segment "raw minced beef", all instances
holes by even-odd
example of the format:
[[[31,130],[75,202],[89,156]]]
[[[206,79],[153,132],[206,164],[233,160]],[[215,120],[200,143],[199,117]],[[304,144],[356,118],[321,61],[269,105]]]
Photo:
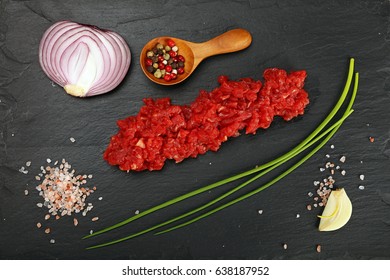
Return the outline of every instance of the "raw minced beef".
[[[118,121],[119,132],[113,136],[104,154],[104,158],[110,165],[118,165],[121,170],[130,170],[137,171],[162,169],[166,160],[171,159],[177,163],[189,157],[196,157],[209,151],[217,151],[223,142],[227,141],[229,137],[237,137],[243,129],[248,134],[255,134],[259,128],[265,129],[269,127],[275,116],[279,116],[287,121],[304,113],[304,109],[309,102],[308,93],[303,89],[306,71],[296,71],[289,74],[283,70],[275,68],[271,68],[264,71],[264,84],[249,78],[244,78],[237,81],[231,81],[225,76],[219,76],[218,81],[221,85],[210,92],[202,90],[194,102],[189,105],[172,105],[169,98],[154,99],[148,98],[144,100],[144,104],[137,115]]]

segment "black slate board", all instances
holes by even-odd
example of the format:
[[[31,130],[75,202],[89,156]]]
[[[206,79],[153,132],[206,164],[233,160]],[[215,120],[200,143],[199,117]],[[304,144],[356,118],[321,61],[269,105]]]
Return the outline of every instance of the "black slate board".
[[[390,146],[389,116],[390,64],[389,60],[390,34],[390,3],[385,1],[192,1],[21,1],[2,0],[0,7],[0,259],[390,259],[390,209],[389,168]],[[306,87],[311,101],[305,115],[287,123],[277,119],[268,130],[230,140],[216,153],[210,152],[195,159],[189,159],[178,165],[169,162],[160,172],[125,173],[109,165],[101,158],[110,138],[117,131],[116,120],[137,113],[145,97],[171,97],[175,104],[188,104],[196,97],[200,89],[210,90],[217,86],[217,75],[224,74],[236,79],[247,76],[260,79],[266,67],[278,67],[290,70],[306,69],[308,73]],[[149,216],[133,224],[92,240],[81,240],[91,229],[96,230],[181,194],[267,161],[289,150],[313,130],[332,108],[342,90],[350,57],[356,58],[356,69],[360,74],[360,87],[353,114],[327,146],[292,174],[265,191],[193,225],[161,236],[150,234],[108,248],[86,251],[85,247],[142,229],[195,206],[234,186],[230,184],[223,189],[202,195],[194,200]],[[38,63],[38,45],[44,31],[55,22],[63,19],[91,24],[118,32],[127,40],[132,52],[131,68],[123,83],[111,93],[96,98],[80,99],[69,96],[45,76]],[[140,70],[138,58],[143,45],[154,37],[167,35],[201,43],[232,28],[246,28],[253,36],[252,45],[245,51],[206,59],[186,83],[167,88],[152,84]],[[65,158],[79,173],[95,175],[89,182],[97,186],[97,191],[87,200],[96,206],[87,217],[80,217],[80,226],[74,227],[71,217],[44,222],[45,211],[35,206],[41,200],[35,189],[35,176],[48,157],[53,161]],[[335,232],[322,233],[317,231],[319,208],[306,211],[306,205],[313,201],[306,193],[316,191],[312,181],[325,178],[318,168],[327,161],[326,153],[336,162],[341,155],[346,155],[345,176],[336,173],[337,186],[346,188],[354,207],[353,217],[345,227]],[[48,236],[35,227],[38,221],[53,228]],[[17,171],[28,161],[32,161],[28,175]],[[322,253],[316,253],[316,244],[322,244]],[[99,215],[100,220],[94,223],[89,219]],[[360,181],[359,174],[365,174],[365,181]],[[376,139],[372,144],[367,138],[371,136]],[[49,242],[52,237],[57,241],[54,245]],[[359,190],[358,185],[364,185],[366,190]],[[24,195],[24,189],[29,189],[29,196]],[[260,186],[260,181],[249,188]],[[289,249],[282,249],[285,242]]]

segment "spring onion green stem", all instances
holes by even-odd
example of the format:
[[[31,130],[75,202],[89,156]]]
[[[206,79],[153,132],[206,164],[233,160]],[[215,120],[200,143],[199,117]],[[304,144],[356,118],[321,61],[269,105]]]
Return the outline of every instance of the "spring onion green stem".
[[[354,68],[354,59],[350,58],[349,70],[347,80],[342,93],[338,101],[335,106],[329,114],[324,120],[309,136],[293,149],[276,159],[245,172],[235,175],[225,179],[203,187],[172,199],[163,203],[143,211],[137,215],[131,217],[111,226],[95,232],[89,235],[83,237],[83,239],[89,238],[109,231],[125,225],[142,217],[164,208],[172,205],[189,198],[223,185],[258,172],[285,160],[287,158],[296,153],[309,142],[327,125],[340,109],[349,91],[353,76]]]

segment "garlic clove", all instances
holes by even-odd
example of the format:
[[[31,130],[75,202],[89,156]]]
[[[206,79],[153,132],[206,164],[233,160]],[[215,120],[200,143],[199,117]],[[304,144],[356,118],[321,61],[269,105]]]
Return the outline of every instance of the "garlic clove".
[[[321,216],[317,216],[320,218],[319,231],[333,231],[339,229],[345,225],[349,220],[352,214],[352,204],[349,198],[346,193],[344,188],[340,188],[342,189],[333,190],[330,195],[324,210]]]

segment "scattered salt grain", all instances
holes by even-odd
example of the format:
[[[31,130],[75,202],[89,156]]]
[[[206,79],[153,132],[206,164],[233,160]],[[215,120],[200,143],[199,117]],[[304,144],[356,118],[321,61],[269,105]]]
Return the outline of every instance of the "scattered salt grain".
[[[328,154],[326,154],[326,158],[330,158],[330,155]]]
[[[345,176],[346,175],[346,171],[344,170],[342,170],[341,173],[342,176]]]
[[[135,211],[135,215],[137,215],[141,212],[138,210],[137,210]]]
[[[313,195],[312,191],[311,193],[310,191],[308,194],[309,197],[312,197]]]
[[[283,244],[283,249],[286,250],[287,250],[287,246],[288,247],[286,243]]]
[[[42,224],[38,222],[37,225],[36,223],[37,228],[41,228],[42,226]]]
[[[364,180],[365,178],[365,176],[363,174],[359,176],[360,180]]]
[[[306,210],[310,210],[308,211],[312,210],[312,207],[309,203],[306,208],[308,209]]]
[[[55,239],[51,239],[50,242],[52,244],[56,243],[55,242]]]
[[[361,184],[358,188],[360,189],[358,190],[364,190],[366,188],[362,185]]]
[[[47,160],[47,163],[51,163],[51,159],[47,158],[46,162]]]
[[[263,214],[263,210],[258,210],[258,214],[261,214],[259,215]]]
[[[28,172],[29,171],[24,168],[26,167],[21,167],[18,171],[24,174],[27,174]]]
[[[27,195],[29,194],[28,190],[24,190],[24,195],[28,196]]]
[[[40,203],[35,204],[38,206],[36,207],[42,208],[44,206],[42,205],[44,204]]]
[[[89,230],[91,231],[88,233],[93,234],[93,230]]]
[[[94,222],[100,219],[98,218],[100,217],[93,217],[91,220]]]
[[[319,254],[321,251],[321,245],[317,245],[316,248],[316,250]]]
[[[333,144],[329,147],[332,149],[336,148],[335,147]]]
[[[104,197],[100,197],[97,199],[101,201],[103,198]]]
[[[300,214],[296,214],[296,218],[300,218]]]
[[[74,226],[77,226],[78,225],[78,221],[75,217],[73,220]]]
[[[45,220],[46,220],[50,219],[50,215],[48,214],[45,215]]]
[[[319,170],[321,171],[319,172],[324,172],[325,170],[326,169],[321,167]]]
[[[339,160],[340,162],[345,163],[346,159],[345,155],[344,157],[343,155]]]
[[[46,228],[45,231],[46,234],[49,234],[51,230],[50,228]]]
[[[31,165],[31,161],[27,161],[26,164],[27,167],[30,167]]]
[[[76,141],[75,138],[71,137],[69,140],[73,143]]]

